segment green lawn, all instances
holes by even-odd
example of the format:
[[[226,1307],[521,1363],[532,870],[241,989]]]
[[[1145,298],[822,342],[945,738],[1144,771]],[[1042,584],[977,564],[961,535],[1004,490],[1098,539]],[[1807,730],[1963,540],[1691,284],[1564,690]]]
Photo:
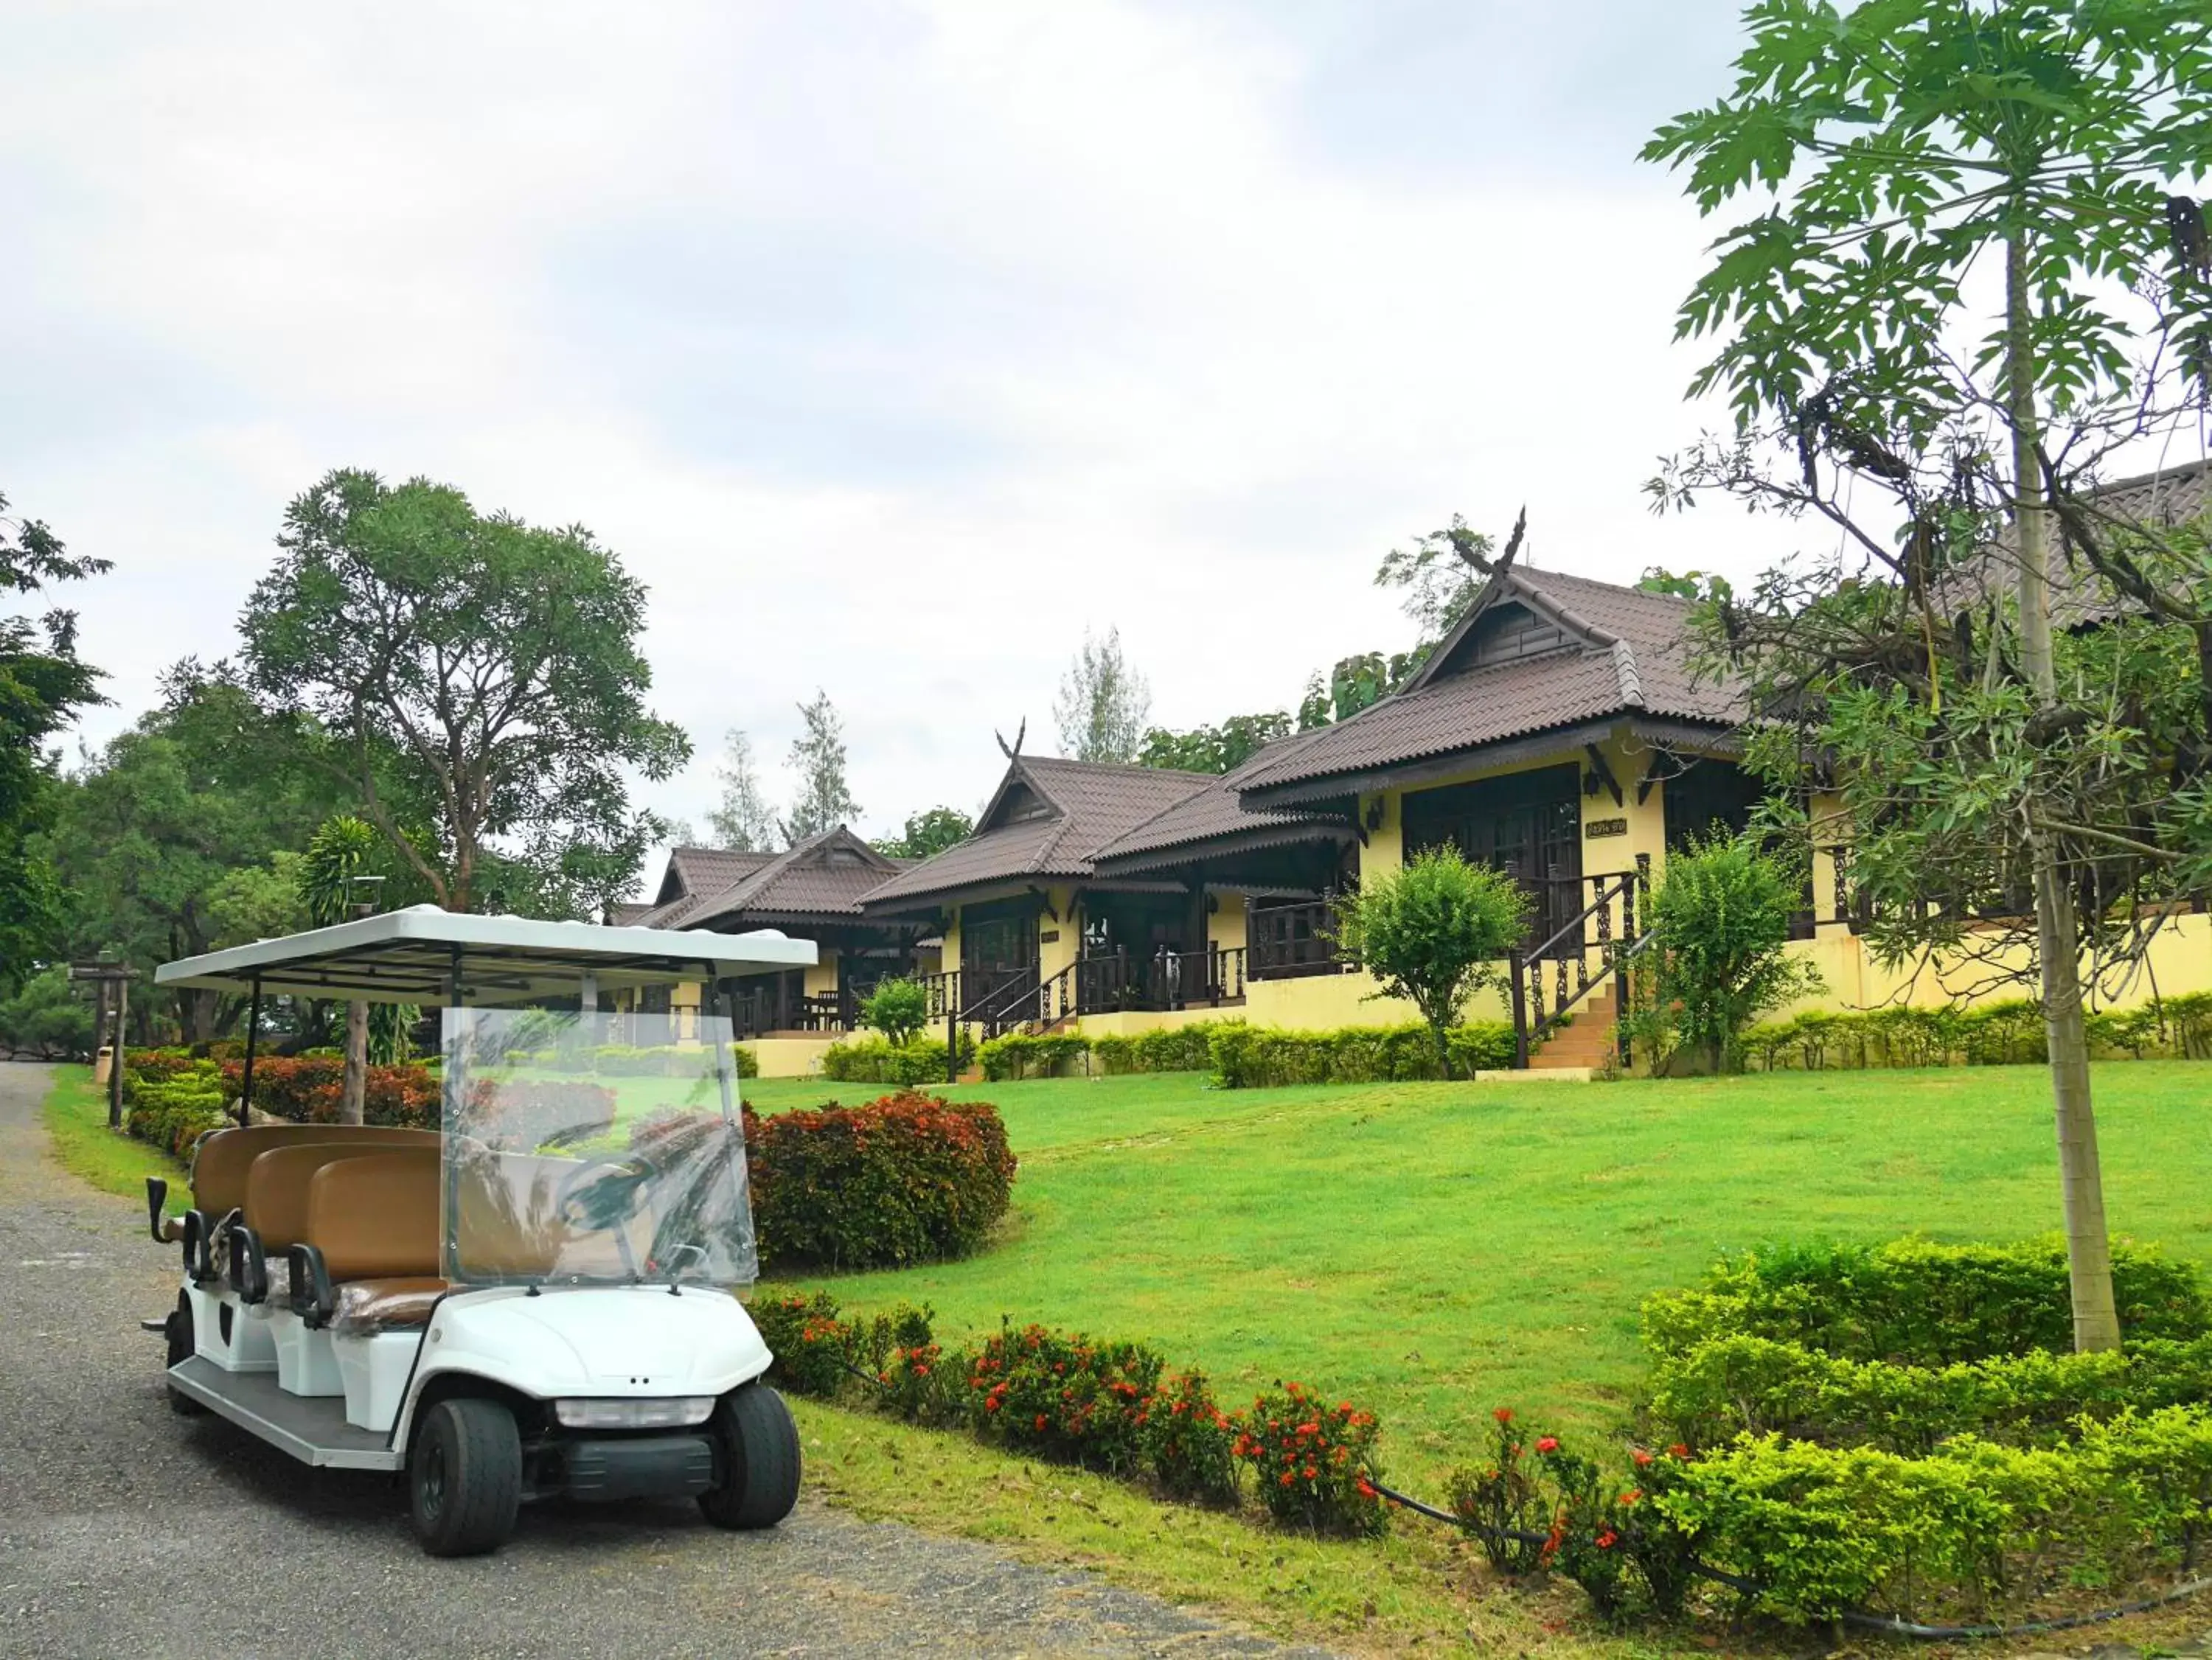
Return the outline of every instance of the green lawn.
[[[54,1156],[65,1170],[97,1189],[143,1202],[148,1176],[167,1178],[171,1185],[171,1210],[182,1210],[189,1202],[187,1172],[179,1162],[145,1142],[111,1131],[107,1124],[108,1105],[106,1091],[93,1085],[90,1067],[69,1064],[55,1068],[55,1083],[43,1108]]]
[[[1761,1075],[1733,1080],[1609,1084],[1407,1084],[1220,1092],[1190,1075],[969,1086],[951,1093],[998,1102],[1021,1160],[1013,1223],[994,1250],[964,1263],[814,1281],[863,1310],[904,1300],[934,1305],[943,1336],[993,1330],[1002,1314],[1144,1340],[1215,1375],[1223,1396],[1240,1399],[1275,1378],[1300,1378],[1378,1410],[1392,1468],[1425,1490],[1471,1448],[1492,1405],[1509,1403],[1559,1423],[1594,1427],[1615,1421],[1639,1373],[1636,1312],[1645,1293],[1692,1279],[1719,1250],[1783,1238],[1882,1239],[1917,1229],[1939,1239],[2010,1238],[2055,1229],[2059,1207],[2046,1072],[2019,1068]],[[2114,1231],[2212,1260],[2212,1063],[2119,1063],[2098,1067],[2096,1081],[2108,1208]],[[763,1110],[868,1091],[816,1081],[755,1086]]]

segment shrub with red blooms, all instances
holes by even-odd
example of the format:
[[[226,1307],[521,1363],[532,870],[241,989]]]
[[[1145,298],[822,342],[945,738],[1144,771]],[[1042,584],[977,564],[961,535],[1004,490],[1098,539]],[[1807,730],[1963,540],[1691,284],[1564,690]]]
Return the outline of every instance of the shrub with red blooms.
[[[826,1398],[836,1396],[853,1377],[845,1358],[851,1330],[840,1319],[837,1303],[825,1293],[759,1298],[749,1306],[749,1313],[774,1359],[768,1377],[773,1384],[794,1393]]]
[[[343,1105],[344,1061],[341,1056],[307,1055],[297,1057],[259,1056],[255,1063],[253,1106],[275,1117],[301,1123],[337,1123]],[[412,1063],[366,1069],[363,1121],[369,1124],[415,1128],[436,1128],[441,1119],[441,1085],[426,1067]],[[226,1094],[234,1100],[243,1087],[243,1059],[222,1063]]]
[[[1511,1409],[1499,1408],[1490,1458],[1483,1466],[1458,1472],[1452,1482],[1453,1508],[1498,1569],[1515,1574],[1553,1568],[1579,1584],[1602,1616],[1616,1620],[1641,1603],[1662,1616],[1680,1613],[1690,1584],[1691,1542],[1650,1501],[1674,1484],[1686,1464],[1688,1449],[1677,1445],[1662,1454],[1632,1449],[1626,1471],[1613,1473],[1550,1433],[1527,1438],[1516,1431]]]
[[[1238,1465],[1234,1449],[1239,1433],[1234,1421],[1218,1409],[1202,1374],[1195,1371],[1169,1375],[1145,1404],[1143,1421],[1148,1461],[1163,1490],[1170,1496],[1209,1505],[1232,1505],[1238,1495]]]
[[[1240,1417],[1233,1453],[1253,1464],[1258,1495],[1278,1522],[1317,1533],[1357,1536],[1376,1536],[1387,1531],[1387,1513],[1375,1482],[1379,1477],[1373,1454],[1377,1428],[1376,1417],[1345,1402],[1331,1406],[1299,1383],[1278,1384],[1279,1393],[1257,1397],[1251,1410]]]
[[[1014,1449],[1126,1477],[1140,1473],[1147,1460],[1151,1409],[1163,1370],[1162,1358],[1140,1344],[1103,1342],[1033,1325],[1016,1330],[1008,1324],[969,1363],[968,1385],[981,1433]]]
[[[985,1103],[951,1103],[908,1090],[854,1108],[837,1106],[744,1119],[754,1213],[763,1261],[777,1265],[819,1265],[840,1270],[963,1257],[982,1245],[1007,1210],[1016,1163],[995,1107]]]

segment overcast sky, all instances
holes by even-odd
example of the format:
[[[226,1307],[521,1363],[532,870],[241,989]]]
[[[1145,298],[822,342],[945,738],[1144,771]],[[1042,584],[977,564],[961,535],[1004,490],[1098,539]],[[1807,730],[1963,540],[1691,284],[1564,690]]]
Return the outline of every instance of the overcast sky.
[[[85,723],[96,742],[143,711],[169,660],[225,655],[287,500],[335,464],[433,476],[537,522],[586,524],[650,585],[656,706],[692,731],[700,759],[650,803],[700,821],[724,729],[750,730],[780,793],[798,699],[824,687],[845,715],[866,832],[939,801],[974,809],[1001,769],[993,727],[1050,750],[1054,686],[1086,627],[1118,627],[1166,724],[1295,704],[1306,675],[1351,651],[1403,646],[1410,631],[1370,578],[1384,550],[1459,513],[1498,532],[1527,504],[1531,562],[1624,580],[1654,563],[1746,572],[1792,549],[1790,530],[1715,509],[1657,522],[1639,493],[1656,461],[1714,418],[1680,401],[1697,354],[1671,343],[1671,317],[1713,228],[1634,150],[1655,123],[1721,90],[1738,28],[1722,0],[1113,3],[115,6],[14,2],[0,30],[0,492],[116,572],[80,592],[86,654],[110,670],[116,706]]]

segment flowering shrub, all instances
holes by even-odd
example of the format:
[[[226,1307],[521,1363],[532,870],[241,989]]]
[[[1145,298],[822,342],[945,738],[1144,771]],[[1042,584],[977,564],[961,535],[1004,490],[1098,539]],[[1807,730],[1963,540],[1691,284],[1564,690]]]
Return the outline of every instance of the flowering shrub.
[[[978,1249],[1006,1213],[1016,1164],[995,1107],[981,1103],[949,1103],[930,1095],[907,1091],[850,1109],[836,1105],[763,1118],[746,1113],[745,1133],[760,1251],[765,1262],[850,1269],[961,1257]]]
[[[853,1378],[847,1357],[851,1332],[839,1318],[838,1305],[826,1293],[760,1298],[749,1306],[749,1313],[774,1359],[768,1376],[777,1387],[802,1395],[834,1399]]]
[[[1511,1409],[1500,1407],[1493,1412],[1495,1428],[1488,1462],[1455,1473],[1450,1485],[1450,1506],[1464,1528],[1474,1536],[1494,1569],[1510,1574],[1528,1573],[1544,1565],[1543,1551],[1556,1513],[1556,1505],[1541,1487],[1535,1467],[1527,1459],[1525,1438],[1514,1426],[1516,1415]]]
[[[1160,1356],[1139,1344],[1095,1340],[1032,1324],[1017,1330],[1009,1325],[989,1339],[969,1365],[969,1378],[981,1433],[1019,1451],[1123,1476],[1137,1475],[1146,1464],[1149,1409],[1164,1367]]]
[[[343,1103],[344,1062],[335,1053],[292,1057],[259,1056],[254,1065],[252,1107],[272,1116],[301,1123],[337,1123]],[[364,1091],[364,1122],[371,1124],[434,1129],[440,1122],[440,1087],[437,1077],[420,1064],[367,1068]],[[235,1100],[243,1089],[243,1058],[220,1063],[222,1081],[229,1099]]]
[[[1279,1393],[1261,1396],[1241,1420],[1233,1452],[1253,1464],[1258,1497],[1278,1522],[1317,1533],[1358,1536],[1379,1535],[1387,1530],[1387,1516],[1374,1480],[1378,1479],[1374,1454],[1377,1421],[1346,1401],[1332,1408],[1299,1383],[1278,1384]]]
[[[1142,1417],[1148,1462],[1163,1490],[1171,1497],[1211,1505],[1233,1505],[1238,1491],[1236,1443],[1240,1433],[1234,1421],[1218,1408],[1202,1374],[1194,1371],[1170,1375],[1157,1387],[1145,1406]]]

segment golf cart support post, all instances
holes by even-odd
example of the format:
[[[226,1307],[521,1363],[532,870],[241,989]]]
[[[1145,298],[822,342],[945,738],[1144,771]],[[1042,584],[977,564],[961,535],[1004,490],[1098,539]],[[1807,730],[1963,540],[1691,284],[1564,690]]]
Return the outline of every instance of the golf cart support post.
[[[689,1493],[723,1526],[771,1525],[797,1495],[799,1448],[787,1409],[759,1378],[771,1359],[739,1302],[719,1293],[750,1282],[756,1269],[732,1042],[732,979],[814,963],[816,946],[772,932],[733,936],[460,915],[424,906],[165,965],[158,984],[247,992],[252,1003],[237,1127],[210,1132],[195,1152],[193,1209],[180,1226],[162,1220],[165,1184],[149,1183],[154,1237],[185,1245],[185,1281],[167,1322],[169,1390],[179,1411],[210,1409],[308,1463],[408,1471],[418,1536],[436,1554],[490,1549],[507,1536],[519,1498],[557,1492],[584,1498]],[[250,1122],[261,1005],[265,993],[446,1006],[441,1130]],[[701,980],[696,1025],[680,1035],[671,1015],[629,1015],[611,1051],[596,991]]]

